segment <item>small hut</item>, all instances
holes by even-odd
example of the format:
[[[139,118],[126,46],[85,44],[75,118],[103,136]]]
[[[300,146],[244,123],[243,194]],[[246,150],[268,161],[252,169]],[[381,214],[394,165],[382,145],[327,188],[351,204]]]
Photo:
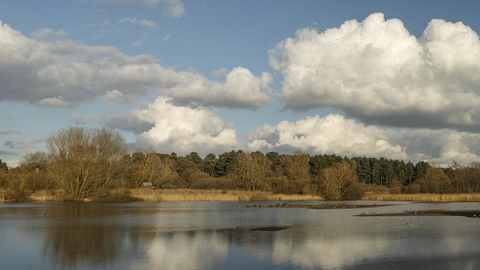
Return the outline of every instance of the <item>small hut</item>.
[[[153,186],[152,182],[142,182],[142,188],[153,188]]]

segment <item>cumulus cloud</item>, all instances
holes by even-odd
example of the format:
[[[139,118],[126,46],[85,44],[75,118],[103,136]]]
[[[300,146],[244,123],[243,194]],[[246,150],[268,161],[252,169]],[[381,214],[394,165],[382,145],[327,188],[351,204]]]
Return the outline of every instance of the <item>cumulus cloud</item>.
[[[119,23],[129,22],[128,23],[141,25],[146,27],[150,30],[154,30],[158,29],[158,24],[154,23],[156,22],[146,20],[146,19],[141,20],[137,20],[136,18],[125,17],[127,18],[121,19],[119,21]]]
[[[479,161],[480,145],[480,138],[476,133],[460,132],[450,129],[437,130],[417,129],[406,131],[399,131],[391,129],[383,129],[355,122],[340,115],[331,114],[323,118],[318,116],[310,117],[294,122],[283,121],[275,126],[265,125],[250,133],[246,137],[250,142],[243,148],[248,151],[254,151],[259,150],[263,152],[275,151],[286,154],[299,150],[314,154],[334,154],[351,157],[355,156],[382,157],[392,159],[435,162],[441,164],[450,164],[454,161],[464,164],[474,161]]]
[[[229,71],[225,68],[223,67],[217,70],[212,71],[212,75],[213,75],[218,78],[222,78],[227,76],[228,72]]]
[[[148,131],[155,126],[155,121],[154,116],[148,115],[148,110],[134,110],[126,114],[117,114],[105,116],[100,116],[96,121],[99,125],[104,125],[125,131],[128,131],[138,135]]]
[[[265,90],[271,80],[270,74],[266,73],[259,78],[255,77],[249,70],[240,67],[233,69],[227,77],[226,83],[222,83],[211,81],[194,71],[177,72],[172,69],[161,66],[155,58],[149,55],[127,56],[113,47],[105,46],[90,46],[77,42],[68,40],[56,41],[42,41],[28,38],[0,21],[0,82],[0,100],[15,100],[26,101],[44,106],[59,107],[72,107],[82,102],[89,101],[114,89],[126,95],[145,94],[158,88],[160,95],[168,95],[182,103],[192,102],[232,108],[257,108],[268,103],[270,99]]]
[[[132,95],[127,95],[117,90],[106,91],[105,97],[108,101],[109,100],[120,103],[130,104],[135,101],[135,97],[131,96]]]
[[[71,108],[75,106],[72,102],[67,101],[61,96],[57,96],[59,97],[47,98],[42,99],[36,104],[43,106],[58,108]]]
[[[137,139],[136,144],[137,146],[146,148],[151,146],[159,152],[165,153],[173,152],[182,155],[195,151],[204,156],[210,152],[221,153],[240,147],[233,125],[215,114],[214,109],[207,107],[186,107],[173,105],[170,98],[158,97],[154,102],[143,109],[136,109],[124,115],[115,115],[107,117],[101,117],[101,121],[106,125],[124,130],[128,130],[137,133],[144,131]]]
[[[452,23],[437,19],[431,21],[419,39],[411,35],[400,20],[396,19],[385,20],[383,13],[369,15],[362,23],[355,20],[345,22],[339,28],[329,29],[319,34],[316,29],[301,29],[296,32],[296,37],[286,39],[271,50],[269,62],[272,67],[282,72],[284,79],[281,97],[287,102],[286,109],[305,111],[320,107],[329,107],[342,110],[350,117],[354,117],[367,123],[403,127],[449,128],[480,132],[480,41],[478,35],[469,27],[460,22]]]
[[[178,84],[167,89],[163,89],[161,92],[174,99],[177,104],[186,104],[196,102],[208,106],[218,106],[244,108],[259,108],[271,102],[271,98],[268,94],[269,88],[269,84],[274,81],[270,73],[263,73],[260,78],[256,77],[247,69],[240,67],[235,67],[226,76],[226,82],[222,83],[211,81],[200,75],[190,77],[190,73],[179,72],[179,76],[184,77]]]
[[[12,160],[8,160],[6,163],[8,168],[15,168],[19,166],[21,162],[21,160],[17,159],[10,159]]]
[[[17,155],[15,152],[5,151],[4,150],[0,150],[0,155]]]
[[[159,97],[156,101],[141,109],[135,109],[125,114],[96,117],[97,124],[109,126],[122,130],[140,134],[136,142],[136,146],[147,148],[151,146],[159,152],[164,153],[175,152],[182,155],[195,151],[204,156],[209,153],[219,154],[228,151],[240,149],[250,152],[259,151],[265,153],[273,151],[289,155],[298,150],[313,154],[334,154],[351,157],[360,156],[405,160],[434,162],[443,165],[448,165],[455,161],[464,164],[480,160],[480,138],[476,133],[462,132],[451,129],[432,130],[428,129],[397,130],[380,128],[359,123],[352,119],[348,119],[341,115],[331,114],[325,117],[315,116],[302,119],[295,122],[283,121],[275,126],[265,125],[248,134],[243,138],[238,138],[232,124],[218,116],[211,107],[175,106],[171,98]],[[243,139],[247,140],[245,144],[240,144]]]
[[[61,30],[55,32],[53,29],[46,28],[42,28],[42,29],[36,31],[32,33],[33,38],[38,39],[36,40],[51,41],[52,39],[52,37],[65,36],[68,34],[65,31]]]

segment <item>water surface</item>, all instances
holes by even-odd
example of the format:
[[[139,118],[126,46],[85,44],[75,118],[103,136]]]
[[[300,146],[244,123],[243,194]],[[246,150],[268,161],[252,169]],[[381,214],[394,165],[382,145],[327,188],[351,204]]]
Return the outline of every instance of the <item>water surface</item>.
[[[469,210],[480,209],[480,203],[422,204],[418,203],[389,203],[390,206],[375,208],[318,210],[298,208],[249,208],[246,202],[171,202],[143,203],[47,203],[0,204],[0,269],[266,269],[480,269],[480,219],[450,216],[402,217],[363,217],[353,216],[365,212],[376,211],[380,213],[402,212],[417,210]],[[249,229],[263,226],[289,226],[285,231],[253,231]],[[360,201],[326,202],[318,201],[313,204],[369,204],[373,203]],[[278,202],[261,202],[265,205]],[[288,202],[300,204],[305,202]]]

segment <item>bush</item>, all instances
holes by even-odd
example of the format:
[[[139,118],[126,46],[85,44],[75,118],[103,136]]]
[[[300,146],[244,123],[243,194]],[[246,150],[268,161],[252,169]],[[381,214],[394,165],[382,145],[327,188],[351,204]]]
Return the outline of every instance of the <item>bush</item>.
[[[16,175],[10,175],[8,183],[8,187],[5,194],[5,200],[9,201],[18,202],[24,202],[29,201],[29,196],[25,187],[25,183],[24,179],[20,176]]]
[[[124,189],[117,190],[97,189],[92,199],[94,201],[98,201],[119,202],[126,202],[137,201],[137,199],[131,196],[129,191]]]

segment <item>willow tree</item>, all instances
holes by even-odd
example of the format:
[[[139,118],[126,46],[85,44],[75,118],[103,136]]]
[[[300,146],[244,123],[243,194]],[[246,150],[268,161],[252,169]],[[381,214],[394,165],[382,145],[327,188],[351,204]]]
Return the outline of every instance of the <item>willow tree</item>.
[[[94,190],[101,187],[106,187],[109,183],[114,172],[116,162],[125,154],[127,149],[125,139],[119,132],[112,129],[103,127],[99,128],[71,127],[61,129],[55,133],[50,134],[46,142],[47,148],[49,152],[48,157],[49,164],[48,169],[50,175],[64,191],[65,198],[69,200],[80,201],[84,199]]]

